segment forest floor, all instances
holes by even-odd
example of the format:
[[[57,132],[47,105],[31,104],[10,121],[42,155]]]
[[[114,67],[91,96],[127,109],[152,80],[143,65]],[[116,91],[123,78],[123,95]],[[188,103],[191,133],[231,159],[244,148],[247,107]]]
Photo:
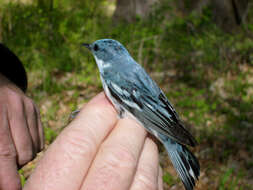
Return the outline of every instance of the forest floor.
[[[236,74],[229,72],[212,83],[209,89],[198,88],[192,87],[188,84],[177,79],[178,72],[174,70],[169,70],[161,72],[154,72],[150,74],[158,83],[167,95],[169,99],[175,107],[188,129],[192,132],[200,144],[192,150],[200,161],[201,171],[200,177],[195,190],[226,190],[246,190],[253,189],[253,159],[252,154],[253,150],[252,125],[253,114],[252,105],[247,102],[253,96],[253,66],[245,65],[240,66],[240,72]],[[92,77],[93,84],[88,84],[79,79],[83,77],[73,73],[62,74],[56,72],[52,74],[59,85],[68,86],[68,89],[61,90],[52,94],[48,94],[38,91],[43,82],[38,76],[38,72],[29,72],[29,95],[35,98],[37,103],[41,110],[42,121],[45,128],[46,148],[53,141],[63,128],[67,125],[70,113],[74,110],[81,107],[94,96],[102,90],[102,89],[97,71]],[[164,189],[167,190],[171,189],[175,190],[183,188],[182,184],[177,176],[175,171],[172,166],[164,149],[160,145],[160,160],[164,173]],[[26,178],[29,176],[37,161],[34,161],[24,167],[21,173]]]

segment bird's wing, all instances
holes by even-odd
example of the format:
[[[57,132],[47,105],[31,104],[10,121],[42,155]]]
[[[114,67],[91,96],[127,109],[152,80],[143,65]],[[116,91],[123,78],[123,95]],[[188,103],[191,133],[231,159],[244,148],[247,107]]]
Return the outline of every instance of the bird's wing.
[[[119,73],[116,74],[104,78],[111,96],[120,104],[133,115],[146,127],[151,131],[155,131],[171,138],[178,142],[178,143],[193,146],[197,143],[196,142],[192,135],[185,129],[180,121],[178,116],[175,110],[169,102],[163,92],[161,91],[147,74],[143,77],[149,77],[141,80],[137,72],[136,77],[130,76],[124,76]],[[159,92],[156,90],[159,89]]]

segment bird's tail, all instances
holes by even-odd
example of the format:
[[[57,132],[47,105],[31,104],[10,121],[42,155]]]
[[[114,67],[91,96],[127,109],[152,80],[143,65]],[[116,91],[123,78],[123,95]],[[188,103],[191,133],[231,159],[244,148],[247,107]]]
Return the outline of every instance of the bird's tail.
[[[193,189],[195,185],[195,180],[197,180],[200,173],[200,168],[199,163],[196,157],[188,150],[186,146],[179,144],[173,140],[169,139],[170,138],[163,136],[165,135],[159,135],[161,138],[161,140],[165,147],[167,151],[173,165],[182,181],[184,185],[186,190],[193,190]]]

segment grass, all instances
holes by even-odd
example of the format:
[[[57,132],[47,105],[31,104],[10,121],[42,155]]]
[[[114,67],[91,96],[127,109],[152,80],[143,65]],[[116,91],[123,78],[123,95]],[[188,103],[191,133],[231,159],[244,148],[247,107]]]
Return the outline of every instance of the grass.
[[[113,38],[122,42],[138,62],[142,64],[161,87],[178,112],[185,124],[192,132],[199,142],[199,146],[193,149],[201,164],[201,175],[196,189],[212,189],[223,190],[228,189],[241,190],[252,189],[252,167],[253,141],[251,135],[253,119],[252,107],[253,79],[253,66],[252,57],[253,39],[249,34],[252,30],[252,23],[248,23],[243,29],[235,34],[228,34],[217,28],[212,21],[208,7],[202,15],[192,14],[184,18],[172,14],[177,11],[167,5],[156,9],[158,10],[147,20],[137,19],[136,23],[113,23],[105,8],[112,5],[97,1],[74,1],[64,0],[62,4],[55,3],[55,9],[49,11],[41,9],[33,4],[19,4],[15,3],[1,5],[3,30],[2,34],[3,42],[15,52],[23,62],[28,72],[29,78],[29,86],[28,95],[32,97],[40,108],[47,146],[53,141],[68,122],[69,114],[80,107],[102,89],[96,65],[90,53],[79,46],[83,42],[91,42],[100,38]],[[164,185],[166,190],[173,186],[177,189],[182,189],[181,183],[178,179],[166,155],[162,151],[161,156],[161,163],[164,170]],[[30,173],[35,164],[33,163],[20,171],[23,183]],[[166,15],[169,10],[171,14],[171,19],[167,19]]]
[[[243,190],[243,187],[240,187],[239,182],[240,176],[233,176],[233,174],[234,170],[230,168],[231,169],[229,169],[222,175],[220,180],[219,187],[218,189],[221,190],[237,190],[235,189]]]

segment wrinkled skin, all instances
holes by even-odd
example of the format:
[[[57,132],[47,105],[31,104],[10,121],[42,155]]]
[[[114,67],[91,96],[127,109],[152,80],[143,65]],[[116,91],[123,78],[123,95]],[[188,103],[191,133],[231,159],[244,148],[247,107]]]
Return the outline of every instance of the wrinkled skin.
[[[25,185],[24,190],[44,190],[48,189],[59,190],[65,189],[72,190],[114,190],[118,189],[123,190],[138,190],[142,189],[149,190],[162,190],[162,172],[159,166],[159,161],[158,150],[156,145],[147,134],[144,128],[139,126],[137,122],[129,118],[119,119],[113,106],[108,100],[103,93],[100,93],[82,108],[80,112],[74,120],[69,124],[49,147],[33,173]]]
[[[17,170],[33,159],[37,155],[35,154],[39,152],[43,149],[44,145],[43,128],[40,119],[39,111],[33,101],[29,98],[14,84],[2,75],[0,73],[0,189],[9,190],[20,190],[21,188],[20,179]]]

